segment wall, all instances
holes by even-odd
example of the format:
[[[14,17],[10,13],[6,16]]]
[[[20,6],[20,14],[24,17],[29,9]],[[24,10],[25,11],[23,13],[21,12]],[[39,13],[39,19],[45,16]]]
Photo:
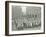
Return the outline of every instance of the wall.
[[[0,0],[0,37],[8,37],[8,36],[5,36],[5,2],[6,0]],[[24,36],[16,36],[16,37],[46,37],[46,34],[37,34],[37,35],[24,35]],[[44,2],[45,4],[46,5],[46,0],[11,0],[11,1],[25,1],[25,2],[27,1],[27,2],[42,2],[43,3]],[[46,13],[45,13],[45,21],[46,21]],[[9,36],[9,37],[13,37],[13,36]],[[46,6],[45,7],[46,8]],[[46,31],[46,29],[45,30]],[[46,11],[46,10],[45,10]],[[46,22],[45,22],[46,23]],[[46,26],[46,25],[45,26]],[[45,33],[46,33],[46,32]],[[15,37],[15,36],[14,37]]]

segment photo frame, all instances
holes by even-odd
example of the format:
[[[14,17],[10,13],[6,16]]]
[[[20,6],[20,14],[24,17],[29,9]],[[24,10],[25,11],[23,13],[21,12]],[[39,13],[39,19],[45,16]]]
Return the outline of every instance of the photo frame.
[[[39,34],[45,34],[45,3],[41,3],[33,2],[27,2],[13,1],[5,1],[5,35],[8,36],[14,36],[18,35],[16,36],[21,35],[26,35]]]

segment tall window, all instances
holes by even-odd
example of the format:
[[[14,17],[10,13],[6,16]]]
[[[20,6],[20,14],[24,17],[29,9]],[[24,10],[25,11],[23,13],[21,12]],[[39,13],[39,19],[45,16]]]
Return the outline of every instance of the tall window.
[[[25,16],[26,13],[26,7],[21,7],[22,11]]]

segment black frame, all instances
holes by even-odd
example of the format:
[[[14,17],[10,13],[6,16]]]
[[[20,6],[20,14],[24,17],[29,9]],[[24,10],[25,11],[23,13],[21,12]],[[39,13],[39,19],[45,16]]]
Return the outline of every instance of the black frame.
[[[45,3],[41,3],[33,2],[26,2],[14,1],[5,1],[5,35],[8,36],[14,36],[18,35],[16,36],[21,35],[27,35],[38,34],[45,34]],[[42,33],[33,33],[21,34],[13,34],[9,35],[9,3],[21,3],[32,4],[40,4],[44,5],[44,20],[43,18],[44,22],[44,32]]]

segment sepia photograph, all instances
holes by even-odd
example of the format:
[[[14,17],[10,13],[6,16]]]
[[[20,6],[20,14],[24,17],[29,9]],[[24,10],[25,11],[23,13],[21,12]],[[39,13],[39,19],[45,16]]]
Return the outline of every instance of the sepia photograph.
[[[8,14],[7,14],[7,17],[10,17],[8,19],[9,20],[9,24],[6,25],[7,26],[8,31],[6,30],[6,34],[12,35],[13,34],[13,35],[16,35],[16,34],[19,35],[20,34],[21,35],[21,34],[35,34],[36,33],[36,34],[40,34],[41,33],[41,34],[44,33],[44,26],[46,26],[44,25],[44,3],[31,3],[31,2],[13,2],[13,1],[12,2],[7,2],[7,12]],[[10,31],[8,32],[8,31]],[[8,23],[8,22],[7,22]],[[9,29],[8,28],[9,28]]]

